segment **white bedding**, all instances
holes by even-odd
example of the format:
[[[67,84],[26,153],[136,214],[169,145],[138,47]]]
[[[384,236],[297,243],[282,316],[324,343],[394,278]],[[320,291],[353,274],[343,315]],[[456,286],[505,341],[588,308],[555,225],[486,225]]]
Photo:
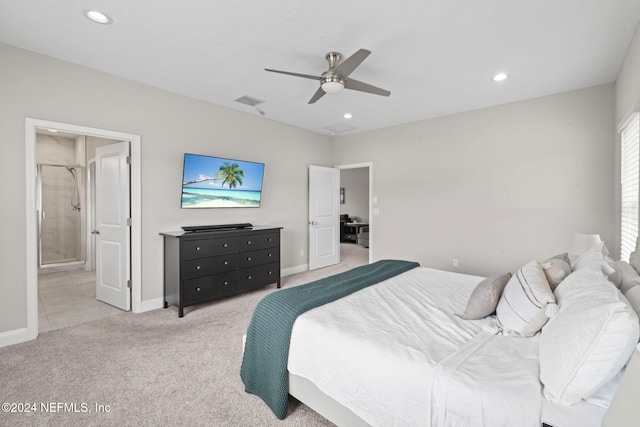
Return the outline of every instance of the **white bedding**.
[[[322,392],[342,403],[372,426],[416,426],[420,425],[457,426],[539,426],[541,398],[537,357],[537,338],[520,338],[495,335],[498,330],[494,316],[479,320],[463,320],[454,314],[463,312],[468,296],[483,277],[464,275],[420,267],[327,305],[312,310],[300,316],[293,327],[288,364],[289,372],[311,380]]]

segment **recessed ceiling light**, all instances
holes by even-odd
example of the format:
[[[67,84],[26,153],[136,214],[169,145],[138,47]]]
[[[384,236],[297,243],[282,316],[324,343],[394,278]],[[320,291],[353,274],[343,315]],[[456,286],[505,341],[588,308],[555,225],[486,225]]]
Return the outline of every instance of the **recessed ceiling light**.
[[[49,132],[56,133],[58,132],[58,130],[52,129],[48,129]]]
[[[346,119],[351,119],[353,117],[351,113],[346,113],[342,116]]]
[[[105,14],[101,12],[93,10],[85,10],[84,13],[88,18],[94,22],[102,24],[109,24],[113,22],[111,18]]]
[[[496,82],[501,81],[502,81],[508,78],[508,75],[504,73],[498,73],[492,77],[492,80]]]

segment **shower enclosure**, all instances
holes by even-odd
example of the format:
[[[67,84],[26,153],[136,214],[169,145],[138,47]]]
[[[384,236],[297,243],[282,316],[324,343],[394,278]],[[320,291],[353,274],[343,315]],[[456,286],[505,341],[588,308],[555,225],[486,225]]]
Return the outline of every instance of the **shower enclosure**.
[[[41,269],[50,269],[55,267],[64,270],[84,267],[85,253],[84,187],[85,167],[51,164],[37,164],[37,196],[39,247],[39,258],[38,262]]]

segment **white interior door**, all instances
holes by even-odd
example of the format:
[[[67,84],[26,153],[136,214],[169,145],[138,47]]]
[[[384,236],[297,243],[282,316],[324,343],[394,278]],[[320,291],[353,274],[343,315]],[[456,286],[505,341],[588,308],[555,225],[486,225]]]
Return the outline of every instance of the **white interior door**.
[[[339,224],[339,195],[340,175],[338,169],[311,165],[309,169],[309,269],[311,270],[339,263],[340,259]]]
[[[128,223],[130,216],[130,182],[129,165],[127,161],[129,154],[129,141],[118,143],[96,148],[95,185],[96,183],[95,205],[96,209],[94,233],[96,237],[96,293],[97,299],[127,311],[130,310],[131,296],[128,281],[130,277],[130,227]]]

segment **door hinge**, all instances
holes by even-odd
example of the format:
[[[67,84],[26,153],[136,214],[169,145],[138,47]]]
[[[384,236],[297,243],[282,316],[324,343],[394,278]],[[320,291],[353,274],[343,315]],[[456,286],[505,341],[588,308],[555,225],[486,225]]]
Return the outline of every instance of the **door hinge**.
[[[126,220],[127,226],[132,226],[132,220],[131,218],[127,218],[127,222]]]
[[[127,288],[132,288],[132,282],[131,280],[127,280]]]
[[[132,164],[132,160],[131,156],[127,156],[126,158],[126,162],[129,166],[130,165]]]

